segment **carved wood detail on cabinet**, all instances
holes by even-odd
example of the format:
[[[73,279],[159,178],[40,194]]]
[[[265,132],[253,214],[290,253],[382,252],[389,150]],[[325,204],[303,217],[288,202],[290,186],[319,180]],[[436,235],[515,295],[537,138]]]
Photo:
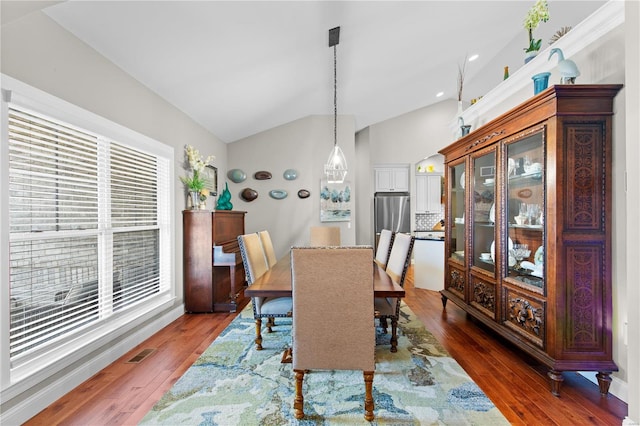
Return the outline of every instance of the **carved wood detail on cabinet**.
[[[612,355],[613,325],[612,300],[612,121],[614,98],[623,85],[554,85],[439,151],[445,158],[445,288],[441,291],[444,308],[449,299],[475,318],[547,367],[551,393],[559,396],[563,371],[596,371],[601,393],[607,394],[611,372],[618,370]],[[489,199],[490,210],[483,204],[478,202],[478,197]]]
[[[478,308],[491,318],[495,318],[496,306],[496,298],[495,285],[486,282],[475,278],[473,280],[473,295],[471,304]]]

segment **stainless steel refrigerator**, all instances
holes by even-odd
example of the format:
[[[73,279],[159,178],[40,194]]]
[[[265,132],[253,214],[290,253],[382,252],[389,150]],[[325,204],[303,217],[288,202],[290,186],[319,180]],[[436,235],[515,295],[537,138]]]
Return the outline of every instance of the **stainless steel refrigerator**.
[[[381,229],[388,229],[394,232],[411,233],[410,210],[410,197],[408,192],[377,192],[374,196],[374,215],[375,237],[375,243],[376,249]]]

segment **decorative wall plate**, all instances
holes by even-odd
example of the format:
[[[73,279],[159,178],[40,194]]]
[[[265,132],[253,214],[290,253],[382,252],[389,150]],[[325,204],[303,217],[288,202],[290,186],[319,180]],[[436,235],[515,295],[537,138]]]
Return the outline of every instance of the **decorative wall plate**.
[[[254,200],[258,197],[258,192],[251,188],[246,188],[241,192],[240,197],[245,201],[250,202]]]
[[[246,173],[240,169],[232,169],[228,171],[227,176],[232,182],[237,183],[243,182],[246,178]]]
[[[270,172],[266,171],[259,171],[254,174],[254,179],[259,180],[267,180],[272,178],[272,174]]]
[[[302,199],[308,198],[310,195],[310,191],[309,191],[305,189],[300,189],[297,194],[298,194],[298,197]]]
[[[282,199],[286,198],[288,194],[287,191],[283,190],[271,190],[269,193],[270,196],[275,199]]]
[[[285,180],[295,180],[297,177],[297,171],[294,169],[288,169],[284,171],[283,176]]]

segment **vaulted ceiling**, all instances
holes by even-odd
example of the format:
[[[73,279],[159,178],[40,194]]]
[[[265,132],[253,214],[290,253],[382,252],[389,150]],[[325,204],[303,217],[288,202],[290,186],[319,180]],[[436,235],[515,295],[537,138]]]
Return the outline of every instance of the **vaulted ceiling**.
[[[534,0],[511,1],[90,1],[34,2],[50,17],[136,79],[184,112],[227,143],[309,115],[333,113],[333,49],[328,47],[328,29],[341,26],[340,42],[337,48],[338,113],[354,115],[357,129],[447,99],[457,99],[458,68],[467,56],[480,55],[475,62],[467,62],[463,96],[465,102],[485,94],[502,80],[504,65],[513,72],[523,65],[523,48],[528,45],[528,37],[523,25],[524,18]],[[603,1],[549,1],[550,20],[540,25],[533,35],[543,39],[543,49],[554,32],[565,26],[574,26],[602,5]]]

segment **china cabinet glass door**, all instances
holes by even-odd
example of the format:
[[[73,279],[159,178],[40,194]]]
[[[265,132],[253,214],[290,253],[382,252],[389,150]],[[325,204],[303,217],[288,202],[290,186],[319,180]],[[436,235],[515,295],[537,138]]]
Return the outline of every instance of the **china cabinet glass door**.
[[[507,142],[506,151],[506,198],[507,202],[506,211],[507,233],[504,246],[508,254],[504,256],[504,261],[508,263],[507,268],[508,276],[513,279],[519,284],[538,289],[544,290],[544,230],[546,205],[545,195],[544,128],[524,138],[518,138]]]
[[[484,155],[473,158],[473,177],[471,183],[473,190],[471,202],[472,203],[473,221],[472,233],[473,243],[472,264],[493,274],[495,270],[494,264],[495,254],[495,220],[496,156],[495,149]]]
[[[458,261],[464,263],[465,259],[465,190],[466,183],[465,168],[465,162],[449,167],[450,213],[452,222],[451,227],[452,232],[448,235],[450,252],[449,257]]]

